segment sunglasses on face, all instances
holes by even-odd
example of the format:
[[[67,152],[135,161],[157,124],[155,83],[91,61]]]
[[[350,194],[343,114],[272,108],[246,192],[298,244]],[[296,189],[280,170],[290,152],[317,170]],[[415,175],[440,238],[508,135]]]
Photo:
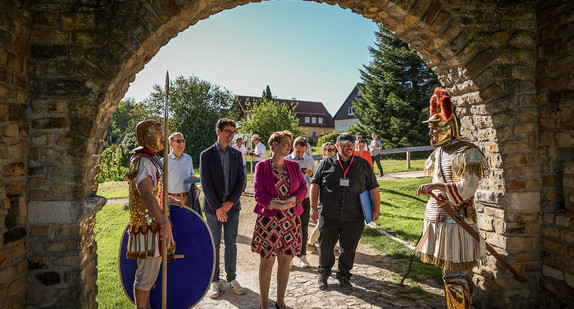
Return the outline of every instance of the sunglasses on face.
[[[185,139],[176,139],[175,142],[179,144],[180,143],[185,143]]]
[[[329,148],[328,147],[327,152],[334,152],[337,150],[334,148]]]

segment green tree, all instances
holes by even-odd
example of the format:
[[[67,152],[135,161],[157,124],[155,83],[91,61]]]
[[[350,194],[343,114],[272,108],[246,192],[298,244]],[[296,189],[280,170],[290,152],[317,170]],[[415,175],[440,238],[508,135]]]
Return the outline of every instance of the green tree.
[[[354,102],[355,113],[360,122],[357,129],[363,132],[376,132],[383,143],[383,148],[391,148],[426,145],[428,142],[427,127],[420,122],[428,117],[428,103],[434,89],[440,85],[435,75],[424,63],[415,51],[409,48],[407,44],[396,37],[380,24],[376,37],[375,47],[368,47],[373,59],[369,65],[364,65],[364,70],[359,70],[365,86],[359,87],[363,98]]]
[[[185,152],[193,157],[194,167],[199,167],[199,154],[216,141],[215,124],[221,117],[228,117],[233,100],[233,94],[226,89],[222,89],[217,85],[213,85],[194,76],[185,79],[182,75],[170,81],[169,104],[169,124],[170,134],[174,132],[182,132],[186,140]],[[164,86],[154,85],[152,93],[144,101],[144,105],[151,110],[155,118],[163,122],[165,95]]]
[[[117,109],[114,113],[113,117],[108,129],[109,137],[105,140],[104,149],[113,146],[111,145],[121,143],[127,134],[134,131],[137,123],[138,122],[150,116],[150,111],[145,108],[142,104],[136,103],[133,98],[126,98],[118,103]]]
[[[267,85],[265,90],[263,92],[262,97],[268,99],[268,100],[272,100],[273,99],[271,91],[269,85]]]
[[[299,127],[299,121],[293,112],[296,106],[296,105],[291,106],[287,104],[271,100],[264,98],[253,102],[246,101],[246,109],[243,121],[240,122],[240,132],[245,134],[249,133],[258,134],[265,144],[273,132],[285,130],[289,130],[295,136],[301,135],[301,131]]]

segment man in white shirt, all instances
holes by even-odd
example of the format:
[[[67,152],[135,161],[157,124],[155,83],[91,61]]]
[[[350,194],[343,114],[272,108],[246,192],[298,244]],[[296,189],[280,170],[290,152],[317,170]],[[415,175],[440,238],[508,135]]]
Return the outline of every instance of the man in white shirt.
[[[315,173],[315,163],[313,159],[305,154],[308,143],[304,137],[300,136],[294,140],[293,145],[294,150],[289,156],[285,157],[285,160],[291,160],[299,163],[299,166],[306,182],[309,193],[309,191],[311,185],[311,181],[310,177]],[[300,216],[302,227],[302,236],[303,242],[300,253],[298,256],[297,264],[299,267],[306,268],[311,267],[306,258],[306,242],[308,238],[308,229],[310,210],[310,205],[309,194],[305,198],[301,203],[304,210]]]
[[[266,157],[266,149],[265,145],[261,142],[261,138],[256,134],[255,133],[252,137],[252,141],[255,145],[255,152],[250,153],[256,163],[265,159]]]
[[[190,185],[191,180],[197,178],[194,172],[192,158],[183,152],[185,148],[185,138],[181,132],[175,132],[169,136],[169,141],[171,152],[168,156],[169,157],[168,168],[168,192],[170,196],[180,200],[185,204],[187,201],[191,184]],[[164,158],[162,158],[162,163],[164,162]]]
[[[247,171],[246,160],[245,156],[248,152],[248,151],[243,143],[242,144],[243,140],[242,137],[237,137],[235,141],[235,144],[231,147],[241,152],[243,161],[244,177],[243,193],[245,191],[247,180]]]

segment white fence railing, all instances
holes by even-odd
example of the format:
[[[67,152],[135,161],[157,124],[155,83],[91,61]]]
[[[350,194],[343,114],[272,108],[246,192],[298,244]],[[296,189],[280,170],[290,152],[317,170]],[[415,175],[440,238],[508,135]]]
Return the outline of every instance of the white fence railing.
[[[411,168],[410,157],[410,152],[427,151],[433,150],[437,147],[431,146],[418,146],[416,147],[407,147],[391,149],[383,149],[379,152],[382,154],[402,153],[405,152],[406,154],[407,164],[407,168]],[[316,160],[318,160],[322,159],[322,155],[315,155],[312,157]]]

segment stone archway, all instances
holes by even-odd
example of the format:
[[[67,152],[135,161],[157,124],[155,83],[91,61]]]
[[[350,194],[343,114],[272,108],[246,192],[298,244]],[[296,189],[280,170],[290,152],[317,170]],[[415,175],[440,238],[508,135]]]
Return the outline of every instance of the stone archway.
[[[170,39],[198,21],[224,10],[255,1],[214,0],[210,1],[75,1],[5,0],[0,7],[0,39],[5,52],[0,54],[0,98],[2,149],[0,155],[4,180],[0,182],[0,196],[4,204],[0,217],[5,219],[5,226],[0,225],[4,246],[0,248],[0,306],[7,307],[91,307],[95,306],[96,251],[93,230],[95,212],[103,206],[104,200],[96,196],[102,140],[118,103],[137,73]],[[405,1],[333,0],[326,3],[350,10],[385,26],[415,49],[439,77],[440,83],[451,91],[464,127],[469,128],[463,134],[479,145],[489,158],[493,170],[476,195],[480,218],[479,226],[487,240],[501,252],[509,254],[511,263],[526,272],[531,280],[527,286],[513,282],[510,275],[491,259],[474,276],[477,304],[485,306],[532,306],[541,303],[540,294],[558,304],[572,301],[574,284],[574,239],[571,231],[574,220],[563,211],[574,209],[574,113],[571,107],[574,100],[574,84],[568,72],[574,55],[572,18],[574,5],[559,1],[496,2],[492,1],[411,0]]]

